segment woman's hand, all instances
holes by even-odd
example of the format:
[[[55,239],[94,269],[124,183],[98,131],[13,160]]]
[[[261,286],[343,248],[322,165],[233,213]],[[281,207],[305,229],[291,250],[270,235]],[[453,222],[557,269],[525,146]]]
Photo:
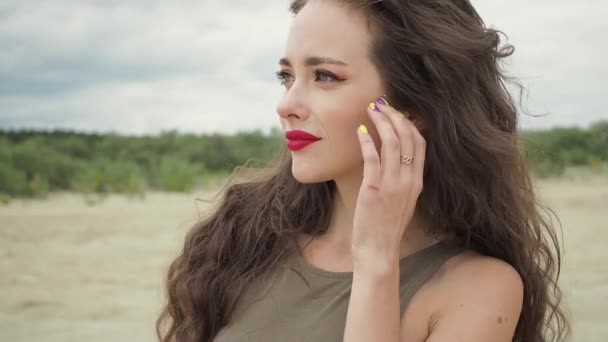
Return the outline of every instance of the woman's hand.
[[[423,188],[423,172],[426,148],[426,142],[414,124],[400,112],[390,106],[383,98],[379,98],[375,104],[371,103],[367,110],[378,131],[381,141],[381,156],[379,156],[373,140],[364,126],[357,131],[364,161],[364,174],[355,209],[352,242],[353,263],[355,268],[362,268],[372,272],[381,271],[387,266],[399,260],[401,240],[407,226],[413,216],[417,200]],[[404,157],[412,156],[413,162],[404,164],[400,163],[400,155]]]

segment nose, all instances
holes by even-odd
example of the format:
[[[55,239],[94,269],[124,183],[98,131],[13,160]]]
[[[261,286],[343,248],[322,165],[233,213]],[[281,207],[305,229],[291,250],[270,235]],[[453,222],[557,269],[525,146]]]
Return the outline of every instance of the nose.
[[[279,101],[277,105],[276,110],[279,116],[283,120],[288,120],[298,118],[302,120],[306,120],[310,114],[310,108],[305,104],[307,103],[306,96],[303,92],[296,89],[295,84],[287,90],[283,96]]]

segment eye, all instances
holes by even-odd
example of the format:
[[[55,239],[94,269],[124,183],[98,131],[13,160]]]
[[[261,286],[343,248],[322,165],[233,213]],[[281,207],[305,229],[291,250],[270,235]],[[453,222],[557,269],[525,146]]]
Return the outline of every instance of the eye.
[[[290,74],[284,71],[277,71],[276,74],[277,77],[283,87],[287,83],[289,78],[292,77]]]
[[[322,82],[328,82],[343,81],[333,74],[327,71],[321,70],[315,70],[315,75],[316,77],[315,81]],[[292,81],[293,81],[293,76],[285,71],[281,70],[276,72],[276,76],[277,78],[283,86]]]
[[[323,82],[327,82],[336,81],[340,80],[334,75],[333,74],[326,71],[320,70],[315,70],[317,71],[315,73],[319,80],[320,79],[323,77],[329,78],[328,80],[326,79],[325,81],[321,80]]]

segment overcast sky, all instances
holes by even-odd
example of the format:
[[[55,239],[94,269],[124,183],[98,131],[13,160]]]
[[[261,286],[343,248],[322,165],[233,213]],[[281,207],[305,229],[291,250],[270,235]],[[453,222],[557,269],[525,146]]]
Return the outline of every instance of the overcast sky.
[[[170,1],[166,0],[58,0],[48,1],[18,0],[0,0],[0,127],[41,128],[67,128],[88,131],[112,131],[128,134],[152,134],[171,129],[187,132],[225,132],[280,127],[275,109],[282,89],[274,74],[278,67],[277,61],[282,55],[291,17],[288,11],[288,0],[215,0]],[[529,91],[525,109],[535,114],[550,113],[542,118],[521,117],[523,128],[539,128],[568,125],[585,126],[601,119],[607,119],[608,77],[608,2],[604,0],[472,0],[488,27],[491,23],[507,34],[516,51],[507,66],[509,73],[519,78]]]

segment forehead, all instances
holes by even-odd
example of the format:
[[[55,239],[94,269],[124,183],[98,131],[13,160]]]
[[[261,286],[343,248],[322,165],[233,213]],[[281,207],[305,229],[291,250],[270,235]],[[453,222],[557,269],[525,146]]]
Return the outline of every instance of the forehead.
[[[343,60],[347,63],[355,63],[359,59],[365,58],[371,42],[371,36],[365,16],[360,12],[347,7],[336,0],[312,0],[305,5],[292,22],[287,43],[287,57],[298,64],[297,59],[304,58],[311,55],[321,55]]]

